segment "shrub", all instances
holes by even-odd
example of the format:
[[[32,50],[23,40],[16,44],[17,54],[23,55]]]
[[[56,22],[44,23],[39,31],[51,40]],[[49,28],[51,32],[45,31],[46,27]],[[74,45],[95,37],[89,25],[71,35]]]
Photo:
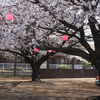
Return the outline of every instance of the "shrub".
[[[57,68],[60,69],[70,69],[70,66],[66,65],[58,65]]]
[[[16,71],[25,71],[23,67],[16,67]],[[14,67],[10,67],[9,70],[12,71],[14,70]]]

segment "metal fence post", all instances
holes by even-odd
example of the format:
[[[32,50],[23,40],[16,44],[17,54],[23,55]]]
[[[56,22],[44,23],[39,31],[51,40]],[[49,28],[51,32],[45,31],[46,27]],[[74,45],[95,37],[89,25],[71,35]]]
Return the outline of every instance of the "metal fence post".
[[[3,64],[3,72],[4,70],[4,62]]]
[[[27,70],[27,63],[26,65],[26,72]]]
[[[1,75],[3,75],[4,67],[4,62],[3,64],[2,71]]]
[[[18,75],[18,69],[17,71],[17,77]]]

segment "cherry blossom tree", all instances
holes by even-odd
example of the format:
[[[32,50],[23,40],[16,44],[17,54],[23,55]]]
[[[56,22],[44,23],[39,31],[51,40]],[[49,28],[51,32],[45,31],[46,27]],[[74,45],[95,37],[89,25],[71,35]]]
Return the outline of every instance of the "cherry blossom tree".
[[[29,1],[21,0],[11,1],[10,3],[10,0],[6,0],[6,2],[1,4],[0,7],[0,39],[1,37],[0,46],[0,50],[3,51],[8,51],[8,52],[17,54],[25,58],[25,61],[31,64],[32,70],[32,81],[35,81],[37,78],[39,73],[39,69],[42,63],[46,61],[51,56],[55,54],[54,52],[49,53],[48,51],[42,51],[37,49],[36,46],[38,44],[37,41],[42,39],[45,36],[41,35],[43,34],[43,30],[42,33],[39,33],[39,31],[37,27],[37,22],[39,18],[43,16],[45,16],[44,13],[38,18],[39,12],[43,13],[42,12],[38,5],[34,5]],[[12,18],[6,17],[10,15],[9,14],[13,17]]]
[[[57,46],[58,43],[59,45],[58,41],[56,41],[52,43],[48,42],[48,38],[44,38],[44,39],[38,41],[38,43],[44,47],[45,49],[47,48],[62,52],[67,54],[76,55],[88,60],[90,62],[94,65],[98,72],[100,77],[100,4],[99,0],[33,0],[30,2],[36,5],[37,5],[47,13],[46,17],[45,17],[41,20],[42,19],[38,20],[38,26],[41,30],[45,30],[46,31],[45,34],[54,35],[61,37],[61,35],[66,35],[69,37],[68,41],[66,41],[62,47]],[[46,19],[48,18],[50,22],[49,23]],[[54,23],[52,26],[51,22],[53,22]],[[47,42],[44,44],[45,40]],[[100,78],[99,80],[100,83]],[[49,35],[45,35],[47,36]],[[42,47],[41,49],[43,49]],[[100,87],[100,84],[99,85]]]

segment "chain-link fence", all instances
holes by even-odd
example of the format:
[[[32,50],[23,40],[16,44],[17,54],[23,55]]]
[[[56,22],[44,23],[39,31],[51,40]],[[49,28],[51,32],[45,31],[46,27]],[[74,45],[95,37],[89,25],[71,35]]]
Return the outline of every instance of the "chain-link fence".
[[[16,63],[16,75],[31,75],[32,73],[31,65],[30,64],[22,63]],[[0,75],[14,75],[14,63],[0,63]]]
[[[27,75],[25,76],[32,75],[32,71],[31,66],[29,63],[16,63],[16,75],[25,75],[23,76]],[[14,75],[14,68],[15,64],[13,63],[0,63],[0,75]],[[49,69],[72,69],[72,64],[65,64],[67,65],[59,64],[49,64]],[[82,65],[74,65],[74,69],[84,69]],[[42,64],[40,68],[41,69],[47,69],[47,64]],[[90,68],[88,69],[94,69],[92,68],[88,67]]]
[[[32,75],[32,71],[31,66],[29,63],[16,63],[16,75],[24,75],[29,76],[27,75]],[[15,64],[13,63],[0,63],[0,75],[14,75],[14,68]],[[40,68],[42,69],[46,69],[46,64],[42,64]]]

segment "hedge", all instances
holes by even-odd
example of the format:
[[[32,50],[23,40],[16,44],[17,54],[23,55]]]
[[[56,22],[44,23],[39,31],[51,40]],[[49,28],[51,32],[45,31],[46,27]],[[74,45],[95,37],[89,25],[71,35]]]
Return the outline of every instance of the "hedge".
[[[16,71],[25,71],[23,67],[16,67]],[[10,67],[9,70],[12,71],[14,70],[14,67]]]
[[[70,66],[66,65],[58,65],[57,68],[60,69],[70,69]]]

